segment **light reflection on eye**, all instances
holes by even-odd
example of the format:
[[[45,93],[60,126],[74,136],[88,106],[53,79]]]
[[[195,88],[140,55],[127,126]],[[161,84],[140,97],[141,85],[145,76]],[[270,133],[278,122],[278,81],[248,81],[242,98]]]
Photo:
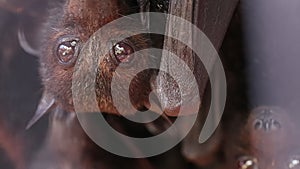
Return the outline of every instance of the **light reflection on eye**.
[[[79,38],[71,36],[63,36],[58,39],[58,43],[55,49],[56,50],[55,53],[60,64],[64,66],[73,66],[75,63],[79,54]]]
[[[131,59],[133,52],[134,54],[134,50],[133,47],[129,44],[124,42],[120,42],[116,44],[113,47],[113,52],[115,57],[119,63],[124,62],[129,62],[132,58]]]
[[[258,160],[256,158],[249,156],[243,156],[239,158],[238,161],[238,169],[258,169]]]
[[[299,158],[295,157],[291,158],[289,161],[288,168],[291,169],[300,168],[300,162]]]

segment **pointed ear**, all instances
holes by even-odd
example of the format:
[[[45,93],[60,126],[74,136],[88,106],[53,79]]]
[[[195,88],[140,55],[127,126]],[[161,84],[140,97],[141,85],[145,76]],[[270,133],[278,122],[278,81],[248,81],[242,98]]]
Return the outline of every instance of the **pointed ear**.
[[[53,107],[55,103],[55,99],[53,97],[48,94],[44,92],[41,99],[34,116],[33,117],[29,122],[27,126],[26,125],[26,129],[32,128],[30,127],[35,124],[38,120],[52,108],[53,108]]]
[[[21,47],[25,52],[31,55],[38,57],[40,56],[40,53],[38,49],[34,49],[29,43],[25,36],[24,31],[22,28],[19,28],[18,33],[18,40]]]

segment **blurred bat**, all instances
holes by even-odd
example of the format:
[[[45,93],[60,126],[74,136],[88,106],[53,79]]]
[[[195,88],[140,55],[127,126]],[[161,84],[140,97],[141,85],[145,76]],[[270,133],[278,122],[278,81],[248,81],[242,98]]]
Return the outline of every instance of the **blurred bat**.
[[[279,169],[284,168],[298,168],[300,164],[298,142],[299,134],[296,132],[297,124],[291,112],[287,112],[282,108],[274,106],[260,106],[251,111],[247,120],[242,120],[238,118],[233,118],[231,126],[225,133],[222,148],[223,146],[225,157],[225,163],[219,167],[221,168],[230,169],[234,168],[238,169],[269,168]]]

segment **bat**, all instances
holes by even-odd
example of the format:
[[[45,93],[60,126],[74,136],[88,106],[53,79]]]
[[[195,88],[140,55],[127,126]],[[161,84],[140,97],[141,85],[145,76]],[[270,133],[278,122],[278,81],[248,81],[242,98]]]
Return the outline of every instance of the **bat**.
[[[59,109],[59,112],[68,112],[71,114],[75,112],[72,97],[71,86],[73,69],[81,47],[94,32],[102,26],[111,21],[127,13],[130,9],[125,2],[115,0],[107,3],[89,0],[79,2],[70,0],[60,6],[64,8],[57,8],[53,10],[44,29],[44,35],[40,52],[39,60],[40,64],[40,73],[44,88],[44,92],[35,115],[26,127],[29,128],[41,117],[47,112]],[[229,15],[220,15],[214,20],[206,16],[204,11],[212,11],[216,8],[220,10],[222,6],[220,2],[209,3],[205,1],[194,1],[190,4],[182,4],[187,6],[180,13],[175,8],[176,1],[171,1],[169,11],[171,14],[182,14],[183,17],[195,23],[199,27],[204,29],[208,35],[212,37],[212,41],[217,48],[220,46],[232,13],[237,1],[232,1],[225,6],[222,12]],[[113,55],[101,56],[107,60],[100,65],[97,73],[96,88],[98,105],[101,112],[111,114],[119,114],[113,105],[110,94],[110,82],[113,72],[116,67],[115,61],[120,62],[124,61],[127,62],[129,58],[126,55],[120,56]],[[153,72],[149,72],[137,77],[132,86],[136,90],[130,94],[132,98],[134,106],[138,109],[144,109],[149,104],[148,95],[151,90],[150,82]],[[199,86],[201,97],[204,96],[204,93],[208,79],[207,75],[200,62],[194,59],[190,51],[183,60],[189,63],[189,65],[194,71]],[[147,38],[140,36],[128,40],[132,43],[123,42],[114,45],[113,51],[118,45],[123,49],[128,49],[130,54],[134,49],[141,49],[148,46]],[[168,93],[179,90],[173,90],[173,88],[166,88],[165,83],[170,83],[169,79],[163,76],[159,81],[155,82],[155,86]],[[165,114],[172,116],[176,115],[176,107],[174,110],[173,105],[165,105]],[[147,16],[141,16],[143,23],[147,28]],[[141,10],[149,10],[149,5],[141,6]],[[175,45],[165,41],[165,48]],[[159,98],[162,100],[175,100],[178,98]],[[197,155],[192,157],[186,154],[187,159],[194,160],[190,158],[197,158]],[[122,33],[122,31],[126,32],[126,30],[116,30],[116,32]],[[203,16],[204,21],[200,22],[200,16]],[[214,21],[212,25],[206,23]],[[118,89],[123,90],[122,85]],[[98,9],[109,9],[104,11]],[[121,53],[116,51],[112,53]],[[209,25],[210,28],[205,27]],[[192,9],[192,12],[188,12]],[[96,18],[102,18],[101,20]],[[171,94],[176,96],[177,94]]]
[[[44,30],[45,31],[43,44],[40,50],[41,56],[39,57],[40,67],[40,73],[44,89],[43,96],[37,109],[36,114],[28,124],[28,128],[38,120],[44,114],[54,107],[59,107],[67,112],[74,112],[71,89],[73,70],[77,58],[81,48],[91,35],[104,25],[124,15],[130,11],[129,6],[122,1],[117,1],[102,2],[90,0],[78,2],[70,0],[63,4],[63,8],[55,9],[48,20]],[[103,61],[98,70],[96,82],[96,88],[97,98],[101,112],[112,114],[119,114],[113,105],[110,93],[110,85],[114,70],[120,63],[127,62],[136,58],[126,58],[136,50],[140,50],[149,46],[149,40],[142,36],[136,36],[131,39],[113,45],[113,53],[102,57]],[[147,72],[137,77],[132,84],[132,89],[136,89],[129,94],[132,96],[132,101],[137,109],[143,109],[148,101],[148,95],[150,88],[150,72]],[[127,34],[116,29],[117,34]],[[126,90],[121,86],[117,86],[118,90]],[[135,93],[139,93],[140,96],[134,95]],[[125,76],[120,78],[126,79]],[[129,68],[128,73],[131,73]],[[107,8],[108,10],[103,10]]]
[[[78,0],[69,0],[61,3],[56,2],[42,31],[42,39],[38,57],[40,65],[40,74],[43,86],[43,94],[34,116],[27,126],[29,128],[46,113],[50,112],[51,118],[49,122],[50,125],[48,131],[46,141],[38,157],[33,160],[30,168],[37,169],[42,166],[48,168],[56,167],[59,168],[92,168],[107,167],[111,168],[115,165],[127,166],[129,168],[153,168],[145,159],[135,160],[123,159],[104,152],[87,137],[77,121],[72,96],[72,77],[77,59],[81,49],[93,33],[106,24],[122,16],[130,13],[132,9],[127,2],[119,0],[106,1],[90,0],[76,1]],[[138,59],[138,55],[130,55],[137,51],[149,47],[150,43],[146,35],[137,35],[115,43],[110,46],[106,46],[111,52],[103,56],[96,56],[103,60],[98,66],[95,82],[95,91],[97,98],[99,109],[102,113],[109,115],[118,115],[119,113],[112,103],[110,84],[116,67],[121,63],[127,64],[129,68],[123,70],[128,73],[131,73],[130,64],[134,64]],[[150,84],[151,78],[155,73],[149,70],[135,76],[131,84],[130,96],[133,104],[136,109],[144,109],[148,103],[148,96],[151,91]],[[119,38],[120,35],[128,33],[127,29],[121,29],[117,27],[114,30],[114,35],[108,34],[107,39]],[[100,156],[105,156],[120,162],[118,164],[114,162],[101,160]],[[143,60],[141,64],[146,64],[152,62],[151,60]],[[123,86],[116,86],[119,91],[125,90]],[[104,44],[110,44],[106,41],[99,39]],[[121,80],[126,80],[127,76],[120,77]],[[158,59],[151,56],[150,59]]]
[[[292,114],[279,107],[273,106],[260,106],[251,111],[248,118],[239,122],[235,122],[229,129],[226,136],[224,147],[225,164],[220,168],[238,168],[242,169],[253,168],[295,168],[299,167],[299,152],[297,148],[297,139],[299,137],[296,131],[296,122],[292,119]]]

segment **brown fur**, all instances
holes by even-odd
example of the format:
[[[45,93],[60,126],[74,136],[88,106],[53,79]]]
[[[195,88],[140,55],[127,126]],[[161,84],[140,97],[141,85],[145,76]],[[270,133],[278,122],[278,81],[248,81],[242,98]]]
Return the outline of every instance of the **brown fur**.
[[[49,19],[49,23],[45,25],[45,29],[43,33],[45,35],[43,45],[41,49],[42,53],[40,60],[41,65],[40,70],[46,94],[55,98],[56,104],[60,106],[67,112],[74,112],[71,88],[73,71],[74,71],[73,67],[64,67],[59,64],[55,55],[55,46],[59,38],[63,36],[71,36],[78,37],[80,40],[81,47],[93,33],[106,24],[111,21],[112,21],[127,13],[123,12],[128,10],[128,8],[124,2],[119,0],[107,1],[84,0],[80,1],[69,0],[58,12],[56,9]],[[118,114],[112,103],[110,93],[110,82],[113,75],[113,72],[117,65],[113,61],[112,56],[107,55],[99,67],[96,83],[96,91],[98,98],[100,110],[103,112]],[[150,89],[149,76],[149,72],[137,77],[132,83],[132,90],[137,89],[134,93],[139,93],[139,97],[143,92],[146,96]],[[145,48],[149,44],[144,36],[135,36],[129,40],[137,50]],[[147,100],[145,96],[143,99],[132,97],[137,108],[142,108]],[[118,32],[116,36],[126,34],[126,30],[119,30],[116,28],[115,32]],[[128,73],[130,73],[131,69],[127,69]],[[112,38],[116,38],[114,37],[108,37],[107,39]],[[126,80],[126,77],[121,77],[125,80]],[[108,43],[104,41],[100,43]],[[120,86],[120,90],[122,90],[122,86]]]
[[[129,11],[127,5],[121,0],[102,1],[96,0],[69,0],[59,8],[55,8],[51,13],[42,33],[44,36],[43,44],[41,48],[40,65],[40,73],[44,88],[44,97],[46,101],[52,98],[56,101],[51,108],[53,110],[47,140],[38,157],[33,162],[31,168],[35,169],[46,168],[76,168],[80,169],[85,168],[113,168],[117,166],[121,166],[127,168],[139,168],[152,169],[151,165],[144,159],[138,160],[121,158],[104,151],[92,142],[85,134],[78,122],[75,113],[73,102],[71,86],[74,69],[74,65],[68,66],[61,65],[55,55],[57,44],[61,37],[69,36],[79,38],[80,49],[85,44],[91,35],[104,25],[124,15]],[[103,59],[99,65],[95,84],[88,85],[95,85],[95,91],[97,95],[98,104],[101,112],[112,114],[119,114],[113,105],[110,92],[110,88],[111,80],[115,70],[118,65],[112,55],[108,53],[104,56],[95,56]],[[153,72],[147,71],[135,77],[131,83],[130,93],[132,98],[132,102],[136,108],[142,109],[148,101],[147,95],[150,91],[150,79]],[[138,35],[130,38],[126,39],[136,51],[146,48],[149,44],[149,40],[144,35]],[[104,39],[100,39],[102,44],[108,44],[109,39],[117,39],[124,34],[128,33],[127,29],[122,29],[115,27],[112,32],[116,32],[112,38],[110,34]],[[134,71],[130,67],[122,69],[128,75]],[[125,90],[122,84],[116,87],[118,91]],[[129,80],[127,76],[121,76],[119,81]],[[149,60],[144,60],[139,64],[146,65]],[[139,59],[137,54],[135,60]],[[104,46],[108,48],[112,46]],[[105,133],[102,137],[105,138]]]

